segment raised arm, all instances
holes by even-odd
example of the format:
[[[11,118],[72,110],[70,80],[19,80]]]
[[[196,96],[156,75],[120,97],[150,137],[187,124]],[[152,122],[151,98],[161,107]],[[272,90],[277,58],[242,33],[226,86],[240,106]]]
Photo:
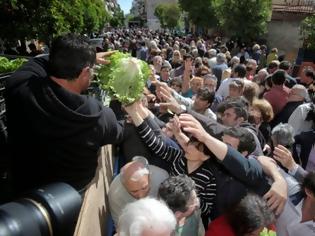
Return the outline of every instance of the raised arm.
[[[172,162],[183,154],[182,150],[173,147],[168,145],[167,144],[164,139],[154,133],[152,129],[145,120],[149,114],[142,108],[139,102],[135,102],[135,103],[129,106],[125,107],[125,109],[128,113],[133,121],[141,138],[148,148],[158,156],[167,161]]]
[[[214,137],[207,133],[199,122],[195,118],[188,114],[181,114],[180,117],[180,121],[184,131],[191,133],[194,136],[201,142],[203,142],[207,147],[215,156],[219,160],[220,164],[224,166],[229,172],[233,177],[242,182],[248,186],[255,187],[255,186],[265,184],[266,192],[268,187],[265,180],[262,168],[259,164],[255,159],[248,159],[244,157],[236,150],[230,147],[218,139]]]
[[[288,169],[288,173],[291,175],[300,183],[302,182],[307,173],[301,166],[297,164],[292,156],[292,153],[288,149],[281,145],[278,145],[275,149],[273,153],[273,156],[275,160],[279,161],[282,165],[283,166]]]
[[[185,60],[185,67],[183,77],[182,89],[182,93],[185,94],[190,88],[190,76],[192,72],[192,61],[190,60]]]

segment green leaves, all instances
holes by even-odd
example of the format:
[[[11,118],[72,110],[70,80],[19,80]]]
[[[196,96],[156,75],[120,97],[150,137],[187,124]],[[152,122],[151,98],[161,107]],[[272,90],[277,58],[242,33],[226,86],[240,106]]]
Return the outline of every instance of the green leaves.
[[[313,15],[306,18],[302,21],[300,28],[300,36],[301,34],[303,41],[304,39],[304,47],[307,49],[315,50],[315,14],[313,14]]]
[[[156,6],[154,13],[155,15],[159,20],[162,28],[168,28],[172,29],[179,25],[178,24],[181,14],[180,8],[179,8],[178,4],[174,3],[161,3]]]
[[[19,67],[27,61],[27,59],[22,58],[18,58],[10,61],[10,60],[5,57],[0,57],[0,74],[5,73],[12,72],[19,68]]]
[[[145,84],[150,74],[150,69],[146,62],[137,59],[132,57],[128,54],[118,52],[109,57],[109,60],[112,62],[108,65],[102,65],[98,70],[98,78],[103,89],[109,92],[109,94],[115,97],[124,104],[129,104],[141,98]]]
[[[196,25],[202,27],[212,27],[217,26],[218,20],[215,14],[216,9],[213,0],[193,0],[195,1],[187,0],[179,0],[179,3],[181,7],[184,11],[188,13],[188,16],[191,21]]]
[[[114,27],[123,26],[124,24],[125,19],[123,11],[120,9],[116,9],[114,12],[114,13],[110,20],[110,25]]]
[[[258,37],[262,35],[266,32],[267,28],[267,21],[270,20],[272,8],[271,5],[271,0],[250,0],[246,1],[238,0],[215,0],[216,15],[219,20],[219,24],[223,29],[227,35],[232,36],[237,36],[245,41],[249,41]]]
[[[246,41],[253,39],[255,39],[265,33],[267,29],[267,23],[270,19],[272,10],[271,5],[271,0],[214,0],[179,0],[179,3],[182,9],[187,12],[189,18],[196,26],[209,28],[210,27],[215,27],[219,26],[228,36],[237,36]]]
[[[109,16],[105,9],[105,2],[102,0],[65,0],[61,1],[57,0],[43,0],[39,1],[21,0],[4,0],[0,2],[0,38],[10,41],[19,39],[23,40],[26,38],[30,39],[35,38],[49,42],[52,37],[61,34],[71,32],[82,33],[80,34],[95,32],[99,30],[104,26],[105,22],[109,20]],[[15,30],[11,30],[13,26]]]
[[[272,230],[268,230],[267,228],[264,228],[262,232],[260,232],[260,236],[276,236],[276,232]]]

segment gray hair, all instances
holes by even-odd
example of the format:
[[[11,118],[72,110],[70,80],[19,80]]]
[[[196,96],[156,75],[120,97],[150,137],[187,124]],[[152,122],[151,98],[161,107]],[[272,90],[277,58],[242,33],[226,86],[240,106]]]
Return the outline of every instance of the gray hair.
[[[218,54],[217,53],[216,49],[210,49],[208,52],[209,57],[214,57]]]
[[[225,61],[226,63],[226,58],[225,54],[221,53],[218,53],[216,59],[217,59],[217,63],[220,64],[224,63]]]
[[[176,221],[175,216],[169,208],[165,204],[158,200],[151,198],[144,198],[128,204],[123,210],[119,218],[118,227],[118,234],[121,236],[141,236],[144,230],[147,228],[157,232],[162,229],[165,229],[171,232],[175,231]]]
[[[274,144],[278,145],[279,144],[285,146],[290,146],[295,142],[294,137],[294,131],[293,127],[289,124],[285,123],[286,124],[280,123],[272,129],[271,136],[272,134],[272,140],[277,143]]]
[[[217,77],[215,75],[211,74],[207,74],[203,76],[204,80],[208,79],[213,80],[217,82]]]

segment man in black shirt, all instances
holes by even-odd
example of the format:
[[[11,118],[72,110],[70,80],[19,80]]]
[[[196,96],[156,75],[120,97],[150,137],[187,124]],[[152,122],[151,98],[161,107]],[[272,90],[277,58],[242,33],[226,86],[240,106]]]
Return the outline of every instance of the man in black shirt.
[[[8,124],[8,138],[14,189],[17,194],[30,188],[53,182],[66,182],[79,190],[84,188],[94,176],[97,165],[97,159],[101,146],[120,142],[122,135],[122,126],[118,123],[114,114],[111,109],[103,106],[100,102],[89,96],[81,95],[89,86],[93,73],[93,67],[96,62],[105,62],[103,57],[106,53],[96,55],[95,49],[89,45],[87,40],[83,37],[71,34],[58,37],[53,41],[49,57],[38,57],[31,60],[8,79],[6,85],[6,93]]]

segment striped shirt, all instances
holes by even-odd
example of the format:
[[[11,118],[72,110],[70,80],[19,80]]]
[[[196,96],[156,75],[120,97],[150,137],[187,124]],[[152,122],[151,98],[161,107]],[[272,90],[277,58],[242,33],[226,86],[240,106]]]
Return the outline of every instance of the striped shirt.
[[[187,161],[184,155],[183,151],[167,145],[163,140],[163,139],[157,136],[146,122],[145,120],[141,125],[137,127],[139,133],[142,139],[152,152],[163,159],[171,163],[170,175],[175,176],[181,174],[185,174],[194,180],[196,186],[197,194],[200,200],[200,208],[203,215],[209,215],[215,200],[216,192],[216,185],[215,178],[211,170],[207,159],[201,166],[192,172],[188,174]]]

